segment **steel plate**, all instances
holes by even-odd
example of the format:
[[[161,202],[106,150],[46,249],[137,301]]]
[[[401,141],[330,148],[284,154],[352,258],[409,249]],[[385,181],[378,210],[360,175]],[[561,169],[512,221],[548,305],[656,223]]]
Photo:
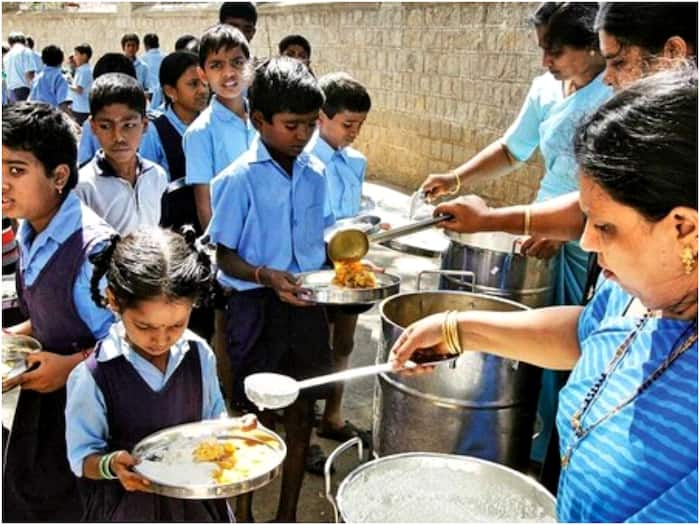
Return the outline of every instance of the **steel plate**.
[[[321,304],[372,304],[395,294],[399,292],[400,282],[400,277],[389,273],[376,273],[377,286],[373,288],[349,288],[331,284],[335,274],[334,270],[322,270],[297,274],[300,285],[310,291],[302,297]]]
[[[133,469],[151,481],[149,489],[153,493],[181,499],[207,499],[228,498],[254,490],[268,484],[280,473],[283,461],[286,456],[286,445],[280,436],[258,423],[257,428],[250,430],[242,430],[241,418],[211,420],[181,425],[159,431],[145,438],[135,446],[132,454],[141,461]],[[239,480],[229,483],[218,483],[203,470],[208,466],[214,471],[216,464],[207,462],[194,464],[191,460],[187,461],[197,444],[206,440],[211,440],[231,442],[239,450],[245,446],[265,447],[263,451],[266,460],[259,467],[239,476]],[[193,465],[200,469],[193,473]]]
[[[41,344],[35,339],[31,337],[23,335],[18,335],[2,334],[2,367],[3,365],[2,380],[3,382],[2,393],[12,389],[15,385],[9,388],[5,386],[6,382],[15,378],[28,370],[26,358],[29,353],[34,353],[41,350]]]

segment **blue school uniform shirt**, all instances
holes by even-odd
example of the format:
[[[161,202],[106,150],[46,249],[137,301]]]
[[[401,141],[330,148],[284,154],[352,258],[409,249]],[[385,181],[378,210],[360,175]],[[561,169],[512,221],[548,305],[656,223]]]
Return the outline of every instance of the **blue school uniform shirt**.
[[[137,57],[134,59],[133,64],[135,69],[136,75],[137,80],[141,86],[145,91],[151,91],[152,85],[151,86],[150,71],[148,65],[142,60]]]
[[[149,78],[149,85],[154,88],[160,85],[159,78],[160,65],[165,55],[157,48],[155,49],[150,49],[141,56],[141,60],[148,66]]]
[[[348,146],[337,150],[331,146],[316,132],[307,146],[306,150],[316,156],[325,165],[325,176],[328,187],[328,197],[331,209],[336,219],[341,219],[355,216],[359,214],[362,194],[362,189],[367,163],[366,157],[358,151]]]
[[[92,68],[87,62],[78,67],[75,72],[74,84],[81,87],[83,90],[82,94],[74,91],[69,92],[72,100],[72,105],[71,109],[75,112],[82,113],[89,113],[89,92],[93,81]]]
[[[52,66],[45,66],[43,70],[36,75],[33,81],[28,100],[33,101],[45,102],[55,107],[62,103],[71,101],[69,86],[60,68]]]
[[[234,161],[250,147],[257,134],[249,118],[245,121],[223,105],[214,94],[211,100],[210,104],[189,126],[183,137],[183,148],[186,160],[186,181],[187,185],[200,184],[209,184],[216,175]]]
[[[211,189],[213,214],[208,230],[212,242],[233,249],[248,263],[254,266],[264,265],[270,268],[294,273],[319,270],[327,259],[323,235],[324,228],[336,222],[327,202],[323,166],[318,159],[304,151],[294,160],[292,177],[271,157],[262,140],[256,139],[249,150],[213,180]],[[243,291],[260,287],[257,283],[237,279],[218,270],[217,277],[221,285]]]
[[[64,242],[76,231],[81,228],[85,217],[94,213],[90,208],[83,204],[74,193],[70,192],[47,227],[37,235],[27,221],[21,221],[16,238],[22,255],[20,259],[26,287],[31,286],[39,276],[41,271]],[[91,280],[94,266],[86,259],[78,273],[73,288],[73,299],[77,313],[96,339],[104,337],[114,320],[111,311],[97,306],[91,298]],[[99,252],[104,247],[104,243],[98,243],[91,253]],[[96,217],[94,222],[100,221]]]
[[[139,151],[141,156],[161,166],[168,173],[168,180],[172,180],[170,174],[170,169],[160,136],[155,125],[150,122],[140,144]],[[165,116],[180,135],[185,133],[187,126],[177,115],[170,105],[164,111]]]
[[[134,351],[126,339],[123,323],[115,323],[100,343],[100,350],[97,358],[99,362],[105,362],[123,355],[153,392],[162,390],[182,362],[190,348],[190,341],[194,341],[199,353],[203,391],[202,410],[203,419],[213,419],[226,416],[226,409],[220,389],[216,368],[216,359],[211,349],[204,340],[189,330],[170,348],[170,354],[165,372],[161,372],[150,362]],[[104,452],[107,448],[107,438],[109,431],[105,398],[95,381],[86,363],[82,361],[70,374],[67,382],[66,427],[66,435],[68,458],[71,469],[78,477],[83,477],[83,459],[89,455]]]
[[[8,89],[12,90],[24,87],[31,87],[25,79],[25,73],[32,71],[37,71],[32,50],[21,44],[14,44],[4,58],[3,62],[4,66],[4,70],[7,76],[6,80]]]
[[[558,520],[566,522],[698,522],[698,347],[697,341],[640,395],[584,438],[573,451],[568,466],[561,471],[557,502]],[[607,367],[618,347],[634,328],[637,318],[622,316],[632,298],[615,283],[605,280],[580,317],[578,327],[581,356],[560,396],[557,423],[562,454],[575,439],[571,424],[571,418],[596,380]],[[608,379],[582,420],[584,430],[636,391],[637,387],[662,363],[672,350],[680,346],[697,327],[693,322],[655,317],[648,321]]]

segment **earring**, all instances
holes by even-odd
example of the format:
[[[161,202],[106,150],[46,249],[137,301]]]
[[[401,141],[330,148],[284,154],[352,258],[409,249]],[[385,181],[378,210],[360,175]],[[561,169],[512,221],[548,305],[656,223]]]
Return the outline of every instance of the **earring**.
[[[64,188],[61,187],[57,188],[57,191],[59,195],[62,195],[63,191],[63,189]]]
[[[596,51],[594,49],[590,49],[592,50],[589,50],[589,56],[594,57],[596,55]]]
[[[695,267],[695,256],[693,250],[690,246],[685,246],[682,251],[681,256],[681,261],[684,266],[685,274],[688,275],[692,273]]]

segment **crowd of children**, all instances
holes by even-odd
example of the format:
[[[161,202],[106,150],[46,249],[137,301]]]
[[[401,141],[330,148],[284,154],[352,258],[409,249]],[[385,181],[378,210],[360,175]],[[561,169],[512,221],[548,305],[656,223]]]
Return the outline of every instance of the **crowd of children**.
[[[328,267],[323,231],[338,219],[358,215],[367,159],[351,147],[372,107],[363,85],[343,72],[317,78],[310,69],[311,45],[301,34],[288,35],[279,44],[279,58],[253,58],[250,48],[258,20],[255,5],[246,2],[222,4],[218,22],[197,36],[183,34],[172,53],[163,54],[157,34],[144,35],[145,54],[139,56],[140,36],[129,32],[120,39],[121,52],[105,53],[91,67],[92,48],[87,42],[75,46],[66,66],[62,49],[51,44],[43,48],[39,64],[26,36],[13,32],[3,53],[3,219],[19,224],[17,286],[26,321],[6,330],[38,338],[44,350],[27,358],[32,369],[15,380],[22,386],[3,471],[3,517],[9,521],[230,521],[234,517],[226,504],[172,499],[144,492],[148,482],[131,470],[135,460],[129,453],[136,441],[160,429],[182,423],[257,410],[244,397],[242,379],[259,371],[280,372],[299,379],[347,368],[358,311],[328,309],[305,300],[294,274]],[[318,473],[319,457],[308,459],[316,399],[327,399],[318,434],[342,441],[358,431],[341,417],[342,388],[309,389],[279,417],[263,412],[258,416],[270,427],[282,422],[288,450],[276,520],[294,522],[305,468]],[[238,497],[237,519],[252,522],[251,497]],[[216,246],[216,266],[200,245],[207,242]]]

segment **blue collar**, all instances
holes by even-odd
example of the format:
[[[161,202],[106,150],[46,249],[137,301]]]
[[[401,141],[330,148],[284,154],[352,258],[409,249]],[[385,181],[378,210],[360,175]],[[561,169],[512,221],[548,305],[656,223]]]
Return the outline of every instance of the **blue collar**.
[[[251,127],[251,122],[249,118],[245,120],[242,119],[235,113],[222,104],[218,99],[216,95],[213,95],[211,101],[212,113],[218,118],[227,122],[239,122],[247,127]],[[247,113],[249,112],[248,103],[247,99],[244,99],[244,106]]]
[[[257,163],[272,162],[279,166],[279,165],[271,156],[268,149],[259,135],[257,135],[251,145],[250,151],[252,155],[249,163]],[[302,169],[309,163],[310,155],[305,149],[294,159],[294,164],[297,168]]]
[[[65,242],[76,230],[81,218],[81,200],[72,190],[66,197],[55,214],[52,218],[47,226],[38,236],[45,238],[50,238],[59,244]],[[18,236],[18,240],[24,247],[26,253],[29,253],[29,249],[35,240],[36,233],[27,219],[20,222]]]

